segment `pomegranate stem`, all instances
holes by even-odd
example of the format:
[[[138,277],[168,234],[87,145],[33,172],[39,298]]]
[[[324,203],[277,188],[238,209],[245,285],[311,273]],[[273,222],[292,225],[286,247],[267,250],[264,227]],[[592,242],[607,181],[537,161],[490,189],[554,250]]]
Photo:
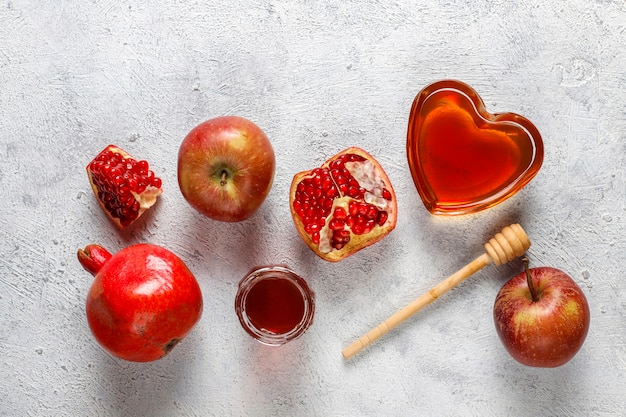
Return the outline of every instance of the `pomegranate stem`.
[[[532,277],[529,270],[529,260],[527,257],[523,257],[522,260],[525,269],[527,284],[529,288],[531,296],[532,301],[535,302],[539,301],[539,297],[536,289],[533,282]]]
[[[77,253],[78,260],[84,269],[95,276],[101,268],[112,256],[108,251],[101,246],[96,244],[90,244],[85,247],[85,249],[79,249]]]

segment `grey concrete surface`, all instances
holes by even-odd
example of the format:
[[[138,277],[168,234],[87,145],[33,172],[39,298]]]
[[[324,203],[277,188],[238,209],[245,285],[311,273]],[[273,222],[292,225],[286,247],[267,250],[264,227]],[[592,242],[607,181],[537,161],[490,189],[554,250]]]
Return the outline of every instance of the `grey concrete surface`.
[[[626,384],[626,282],[624,278],[626,195],[626,4],[623,0],[514,1],[234,1],[59,1],[0,0],[0,416],[617,416],[624,415]],[[404,150],[410,102],[423,86],[443,78],[457,78],[474,86],[492,112],[513,111],[528,117],[539,128],[545,143],[545,160],[539,175],[516,196],[483,213],[453,218],[434,217],[424,209],[411,179]],[[581,352],[565,366],[548,370],[523,367],[510,358],[498,340],[490,314],[499,287],[522,267],[520,262],[486,268],[347,363],[340,353],[351,341],[481,253],[483,242],[507,223],[521,222],[533,241],[529,254],[533,265],[550,265],[567,271],[587,293],[592,315],[591,329]],[[151,364],[128,363],[110,357],[94,341],[85,322],[84,303],[91,278],[76,261],[76,250],[95,241],[114,251],[138,241],[160,244],[179,254],[198,277],[205,297],[205,313],[195,330],[168,357]],[[317,258],[298,237],[289,214],[288,191],[293,175],[354,144],[376,155],[389,174],[399,198],[398,228],[383,241],[335,265]],[[247,117],[263,128],[272,140],[278,158],[275,184],[263,207],[253,218],[238,224],[217,223],[199,215],[184,201],[176,181],[176,154],[183,137],[197,123],[225,113]],[[281,348],[267,348],[253,341],[239,326],[233,305],[237,282],[253,265],[285,262],[308,280],[318,296],[315,323],[302,338]],[[129,231],[120,232],[105,218],[90,189],[83,167],[110,142],[150,162],[164,182],[164,194],[158,205]]]

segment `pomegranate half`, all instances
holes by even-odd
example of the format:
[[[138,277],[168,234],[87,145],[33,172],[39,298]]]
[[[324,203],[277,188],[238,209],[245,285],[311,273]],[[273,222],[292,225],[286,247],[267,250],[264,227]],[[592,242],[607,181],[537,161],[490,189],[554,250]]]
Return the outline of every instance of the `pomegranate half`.
[[[121,359],[138,362],[154,361],[168,354],[191,330],[201,317],[203,306],[201,290],[194,276],[181,259],[167,249],[149,244],[137,244],[125,248],[113,255],[99,245],[90,245],[78,250],[78,259],[83,268],[95,276],[86,301],[86,314],[90,329],[98,343],[108,352]]]
[[[382,167],[369,153],[357,147],[350,147],[332,157],[320,167],[296,174],[293,179],[290,192],[290,207],[295,226],[305,243],[320,257],[331,262],[339,261],[380,240],[395,228],[397,216],[397,204],[395,192],[388,177]]]
[[[94,194],[107,215],[117,226],[123,229],[138,219],[145,211],[156,203],[157,198],[162,192],[162,181],[149,168],[148,161],[136,159],[120,148],[114,145],[109,145],[98,154],[86,167],[87,174]]]

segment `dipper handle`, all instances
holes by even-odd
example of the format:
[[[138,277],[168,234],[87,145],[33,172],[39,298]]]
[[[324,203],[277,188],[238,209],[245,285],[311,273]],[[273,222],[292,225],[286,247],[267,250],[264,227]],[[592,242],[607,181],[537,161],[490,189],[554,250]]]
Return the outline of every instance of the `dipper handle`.
[[[473,274],[492,262],[496,265],[500,265],[523,255],[531,245],[528,236],[519,224],[511,224],[498,233],[484,245],[485,249],[484,253],[447,278],[384,321],[344,349],[342,354],[347,360],[429,304],[459,284]]]

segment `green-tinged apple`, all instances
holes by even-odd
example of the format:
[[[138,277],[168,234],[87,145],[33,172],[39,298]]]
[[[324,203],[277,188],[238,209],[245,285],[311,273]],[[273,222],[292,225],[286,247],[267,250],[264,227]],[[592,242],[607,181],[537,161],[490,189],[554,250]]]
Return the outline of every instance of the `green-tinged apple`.
[[[244,118],[236,116],[222,116],[203,122],[191,130],[180,145],[178,156],[178,182],[183,196],[193,208],[210,218],[221,221],[234,222],[245,220],[255,213],[269,194],[273,181],[275,169],[275,154],[270,141],[262,129],[252,122]]]
[[[548,267],[528,268],[528,258],[524,258],[525,271],[513,277],[502,287],[497,296],[494,307],[494,319],[497,332],[506,349],[513,358],[525,365],[535,367],[556,367],[564,364],[574,357],[584,343],[590,324],[590,312],[587,300],[582,290],[569,275],[559,269]]]

